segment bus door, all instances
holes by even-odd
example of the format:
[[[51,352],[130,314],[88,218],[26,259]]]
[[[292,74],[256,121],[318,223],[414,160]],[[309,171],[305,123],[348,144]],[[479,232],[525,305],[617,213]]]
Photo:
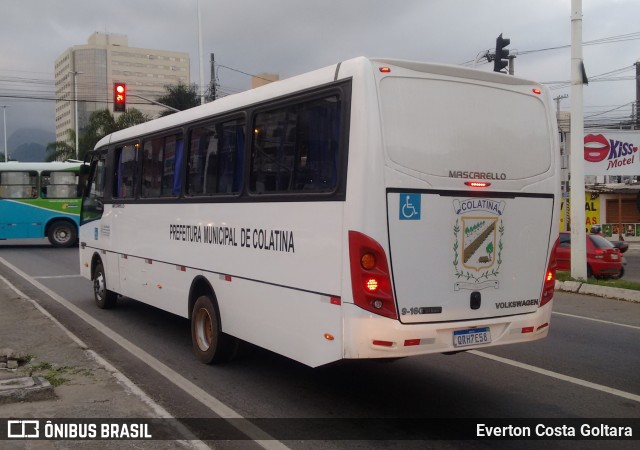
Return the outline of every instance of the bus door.
[[[105,207],[105,199],[107,172],[107,150],[93,153],[90,163],[89,173],[82,203],[81,214],[80,240],[81,246],[81,255],[88,251],[92,253],[97,252],[101,259],[109,285],[109,289],[117,291],[119,283],[118,266],[117,261],[110,261],[112,210],[109,205]],[[91,256],[80,259],[86,262],[91,260]],[[81,271],[91,269],[81,266]]]

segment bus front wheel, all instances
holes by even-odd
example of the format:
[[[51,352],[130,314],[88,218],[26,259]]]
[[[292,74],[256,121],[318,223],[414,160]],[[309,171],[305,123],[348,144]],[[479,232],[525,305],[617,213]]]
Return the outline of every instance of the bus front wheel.
[[[95,268],[93,278],[94,297],[97,306],[102,309],[108,309],[112,308],[116,305],[117,297],[116,293],[107,289],[105,272],[102,264],[100,261]]]
[[[75,224],[68,221],[59,221],[50,225],[47,234],[48,239],[54,247],[71,247],[77,242],[77,232]]]
[[[193,307],[191,319],[191,328],[192,340],[194,352],[199,360],[206,364],[212,364],[229,361],[235,357],[239,345],[237,339],[222,332],[220,324],[219,315],[210,295],[201,295],[196,301]]]

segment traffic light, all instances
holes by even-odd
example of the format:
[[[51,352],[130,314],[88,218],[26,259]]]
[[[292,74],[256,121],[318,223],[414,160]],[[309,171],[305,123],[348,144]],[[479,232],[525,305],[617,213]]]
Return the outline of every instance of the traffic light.
[[[502,37],[502,33],[496,38],[496,46],[494,62],[494,72],[502,72],[502,70],[508,66],[508,62],[506,59],[509,55],[509,50],[504,48],[510,44],[510,39]]]
[[[114,112],[125,112],[126,108],[126,83],[120,83],[116,82],[114,85]]]

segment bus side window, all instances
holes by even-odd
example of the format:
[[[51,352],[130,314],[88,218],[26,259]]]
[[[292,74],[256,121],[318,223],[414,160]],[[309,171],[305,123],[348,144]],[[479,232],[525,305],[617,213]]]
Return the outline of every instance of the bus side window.
[[[76,172],[68,171],[45,171],[41,173],[40,182],[41,197],[44,198],[58,199],[63,198],[78,198],[78,176]]]
[[[0,197],[3,198],[26,199],[38,198],[37,183],[37,172],[33,171],[28,171],[20,172],[16,171],[14,172],[6,172],[0,173]]]
[[[148,198],[160,197],[161,192],[163,151],[164,138],[155,138],[144,142],[142,161],[142,178],[141,197]]]
[[[187,195],[194,196],[222,194],[240,192],[242,184],[242,166],[244,147],[244,126],[240,121],[233,120],[224,123],[210,124],[194,129],[191,134],[188,162]]]
[[[137,145],[126,145],[117,150],[117,163],[113,197],[120,199],[130,199],[135,198],[136,194],[137,164]]]
[[[253,125],[254,133],[251,159],[250,190],[255,194],[292,192],[308,193],[321,192],[330,193],[337,188],[338,174],[341,100],[335,95],[303,102],[256,114]]]

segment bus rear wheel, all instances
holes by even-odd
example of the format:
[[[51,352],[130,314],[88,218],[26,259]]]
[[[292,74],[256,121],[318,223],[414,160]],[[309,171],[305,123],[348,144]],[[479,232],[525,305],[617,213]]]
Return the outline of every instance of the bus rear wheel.
[[[194,352],[199,360],[206,364],[212,364],[230,361],[236,356],[239,343],[237,339],[222,332],[220,324],[219,315],[210,295],[201,295],[196,301],[193,307],[191,319],[191,327],[192,341]]]
[[[97,306],[102,309],[108,309],[112,308],[116,305],[117,297],[116,293],[107,289],[105,272],[101,262],[96,265],[93,276],[93,282],[94,298]]]
[[[47,234],[48,239],[54,247],[71,247],[76,243],[77,237],[77,232],[75,224],[67,221],[59,221],[50,225]]]

